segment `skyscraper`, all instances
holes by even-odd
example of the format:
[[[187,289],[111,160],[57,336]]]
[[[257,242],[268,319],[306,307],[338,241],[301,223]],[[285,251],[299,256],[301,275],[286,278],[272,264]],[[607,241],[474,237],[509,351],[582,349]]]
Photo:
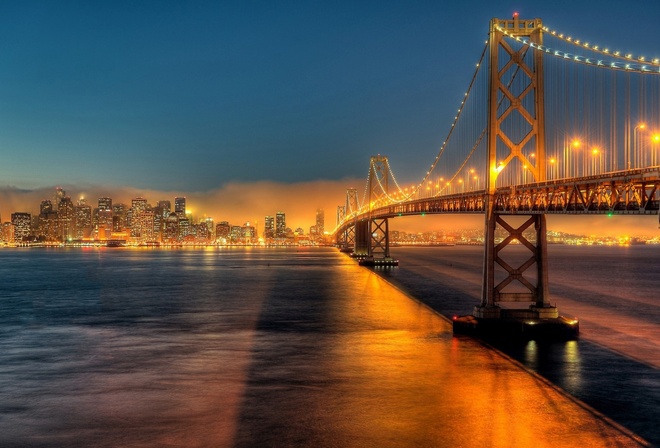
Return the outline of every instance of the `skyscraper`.
[[[16,243],[25,241],[29,236],[31,232],[31,214],[23,212],[17,212],[11,214],[11,221],[14,231],[14,241]]]
[[[153,213],[147,214],[147,200],[143,198],[139,197],[132,199],[130,232],[131,238],[137,239],[137,242],[144,242],[149,240],[149,236],[153,237]]]
[[[79,200],[78,203],[74,208],[74,238],[77,239],[89,238],[92,230],[92,213],[91,206]]]
[[[163,212],[163,216],[166,218],[171,212],[171,202],[168,200],[159,200],[157,206],[161,208]]]
[[[316,212],[316,231],[318,236],[322,237],[324,234],[324,210],[322,209],[317,209]]]
[[[226,221],[220,221],[216,226],[216,242],[223,244],[227,243],[230,238],[231,228],[230,224]]]
[[[108,211],[112,211],[112,199],[108,197],[102,197],[98,199],[98,205],[99,211],[103,211],[104,210]]]
[[[58,234],[60,237],[61,241],[67,241],[74,238],[74,224],[75,220],[74,215],[74,207],[70,197],[66,196],[59,201],[57,214],[58,225]]]
[[[98,238],[103,239],[109,239],[113,229],[113,214],[112,199],[108,197],[103,197],[98,199],[98,212],[97,216],[98,234]]]
[[[283,212],[278,212],[276,213],[275,224],[275,237],[278,238],[285,238],[286,236],[286,228],[285,213]]]
[[[178,215],[179,219],[183,219],[186,218],[186,198],[184,197],[175,197],[175,199],[174,212]]]
[[[272,216],[265,216],[264,233],[264,238],[267,239],[271,239],[275,237],[275,224],[274,217]]]

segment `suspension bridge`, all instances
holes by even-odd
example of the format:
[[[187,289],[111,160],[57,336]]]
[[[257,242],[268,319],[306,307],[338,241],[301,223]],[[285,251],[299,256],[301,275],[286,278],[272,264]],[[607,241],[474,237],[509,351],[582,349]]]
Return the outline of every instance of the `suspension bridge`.
[[[459,328],[474,328],[496,322],[512,321],[529,323],[556,322],[577,336],[578,320],[562,318],[550,301],[547,261],[546,214],[619,214],[636,215],[658,214],[660,197],[660,60],[597,45],[544,26],[540,19],[524,20],[515,15],[510,19],[492,19],[487,41],[447,136],[419,182],[410,187],[399,184],[386,155],[372,156],[363,195],[354,187],[347,190],[345,203],[337,208],[336,244],[366,265],[387,266],[399,263],[389,256],[389,220],[401,216],[452,213],[480,213],[485,215],[483,276],[481,301],[469,316],[461,318]],[[513,243],[528,249],[529,257],[514,257],[505,249]]]

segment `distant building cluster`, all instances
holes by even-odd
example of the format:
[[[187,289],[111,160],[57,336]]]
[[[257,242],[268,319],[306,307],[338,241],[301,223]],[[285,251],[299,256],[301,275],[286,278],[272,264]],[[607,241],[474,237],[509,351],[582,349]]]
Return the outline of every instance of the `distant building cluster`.
[[[468,245],[484,245],[484,229],[462,229],[460,230],[442,230],[419,233],[399,231],[395,230],[391,231],[390,238],[391,243],[401,245],[426,245],[445,244]],[[635,237],[627,235],[613,236],[587,236],[554,231],[547,231],[547,243],[552,244],[581,245],[614,245],[625,246],[643,244],[660,244],[660,237],[656,236],[650,237]],[[509,235],[506,231],[498,227],[495,233],[495,241],[500,242]],[[535,243],[535,232],[531,228],[522,234],[529,241]]]
[[[0,241],[6,245],[85,245],[89,244],[130,245],[316,245],[325,244],[324,210],[317,210],[315,223],[306,234],[302,227],[293,231],[287,226],[285,212],[280,212],[264,218],[264,230],[259,234],[257,225],[247,222],[242,225],[233,225],[226,221],[221,221],[215,224],[212,218],[206,217],[195,219],[186,207],[186,197],[175,197],[173,209],[171,200],[160,200],[154,206],[143,197],[132,198],[130,206],[123,203],[114,203],[111,197],[99,197],[95,207],[87,203],[87,199],[79,199],[74,203],[62,188],[57,188],[52,199],[41,200],[37,216],[27,212],[12,212],[10,221],[2,223]]]

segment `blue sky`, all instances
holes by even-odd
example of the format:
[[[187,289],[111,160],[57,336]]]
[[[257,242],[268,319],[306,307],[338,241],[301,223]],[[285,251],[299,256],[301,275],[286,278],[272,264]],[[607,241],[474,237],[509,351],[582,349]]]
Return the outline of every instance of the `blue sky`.
[[[483,46],[491,17],[508,17],[517,10],[523,18],[539,17],[550,27],[627,50],[659,57],[658,0],[604,1],[577,1],[477,1],[337,2],[181,1],[99,2],[3,1],[0,7],[0,185],[34,190],[60,184],[132,188],[178,192],[214,191],[230,183],[274,182],[280,184],[365,179],[371,154],[387,154],[398,178],[412,182],[419,180],[443,141]]]

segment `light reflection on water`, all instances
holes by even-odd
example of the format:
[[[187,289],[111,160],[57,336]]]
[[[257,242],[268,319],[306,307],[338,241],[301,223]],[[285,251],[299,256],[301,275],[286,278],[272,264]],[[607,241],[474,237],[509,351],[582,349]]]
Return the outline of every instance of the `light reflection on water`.
[[[561,314],[580,317],[580,340],[561,343],[547,343],[498,344],[498,348],[600,412],[646,438],[655,446],[660,444],[657,422],[660,417],[660,309],[657,305],[657,292],[660,287],[660,265],[656,261],[660,253],[660,246],[608,247],[573,247],[557,245],[549,248],[549,272],[551,303],[557,303]],[[445,315],[467,314],[479,300],[483,247],[456,246],[435,248],[397,248],[392,254],[402,262],[397,269],[380,272],[386,278]]]
[[[351,260],[331,250],[276,251],[254,250],[242,251],[0,251],[0,436],[3,446],[530,446],[627,446],[631,440],[504,357],[468,338],[453,338],[449,323]]]

